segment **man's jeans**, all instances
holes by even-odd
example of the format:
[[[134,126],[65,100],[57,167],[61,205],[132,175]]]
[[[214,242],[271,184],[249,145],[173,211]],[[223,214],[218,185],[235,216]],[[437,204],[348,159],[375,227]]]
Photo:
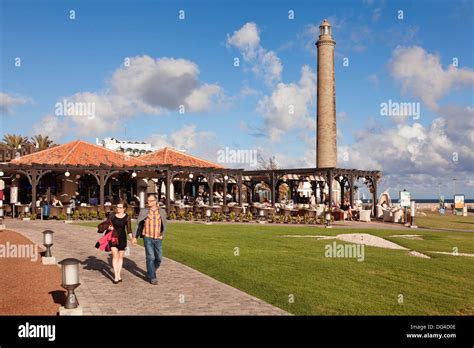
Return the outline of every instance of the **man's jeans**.
[[[162,257],[162,239],[155,239],[147,237],[144,237],[144,244],[146,256],[146,260],[147,274],[149,280],[153,280],[156,279],[156,271],[159,267],[161,263]]]

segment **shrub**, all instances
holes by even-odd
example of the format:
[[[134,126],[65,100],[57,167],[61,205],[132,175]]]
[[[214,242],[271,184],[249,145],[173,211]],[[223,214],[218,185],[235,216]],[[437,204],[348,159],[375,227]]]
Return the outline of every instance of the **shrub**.
[[[173,212],[172,212],[168,215],[168,219],[171,220],[175,220],[176,218],[176,214]]]
[[[202,214],[201,213],[197,213],[195,219],[195,221],[201,221],[202,219]]]
[[[105,220],[106,216],[106,213],[103,211],[99,211],[98,214],[98,219],[103,220]]]
[[[239,221],[242,222],[244,221],[244,214],[243,213],[239,213],[238,218]]]
[[[191,212],[188,212],[188,219],[189,221],[193,221],[194,217],[194,216],[193,212],[189,211]]]
[[[67,215],[65,213],[61,212],[62,213],[58,214],[58,220],[65,220],[67,219]]]
[[[229,217],[230,221],[234,221],[236,220],[236,216],[235,212],[231,212],[229,215]]]
[[[186,211],[180,210],[178,214],[178,220],[182,220],[185,219],[185,212]]]
[[[81,218],[80,214],[81,213],[77,210],[76,209],[72,215],[72,219],[74,220],[77,220]]]
[[[303,220],[305,224],[308,224],[310,220],[310,218],[308,214],[305,214]]]
[[[249,221],[249,222],[253,220],[253,214],[250,212],[249,211],[246,215],[247,221]]]
[[[91,211],[89,217],[90,219],[95,220],[98,218],[98,212],[96,211]]]

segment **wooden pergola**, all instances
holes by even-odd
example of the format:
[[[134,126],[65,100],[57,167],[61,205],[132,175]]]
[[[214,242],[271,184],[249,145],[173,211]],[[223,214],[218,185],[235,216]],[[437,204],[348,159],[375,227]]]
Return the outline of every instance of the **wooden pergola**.
[[[171,201],[170,188],[174,179],[180,176],[192,174],[196,179],[201,176],[205,178],[209,186],[209,195],[212,200],[213,194],[213,187],[215,182],[220,179],[226,187],[229,178],[234,177],[239,187],[239,205],[242,205],[240,192],[242,180],[242,169],[213,168],[164,165],[122,166],[112,166],[102,165],[98,166],[66,165],[45,165],[33,163],[31,165],[8,163],[0,163],[0,169],[4,174],[21,174],[25,176],[31,185],[32,198],[32,202],[35,202],[37,197],[37,187],[42,177],[48,173],[65,173],[70,171],[79,172],[86,174],[91,174],[96,180],[99,187],[99,205],[103,208],[105,201],[105,186],[107,182],[113,175],[123,173],[136,173],[135,179],[146,178],[150,178],[158,179],[160,186],[163,183],[166,189],[166,207],[169,212]],[[32,203],[32,212],[35,213],[35,205]],[[224,204],[228,203],[224,194]]]
[[[159,185],[158,192],[161,192],[161,184],[165,185],[167,211],[170,211],[171,200],[170,193],[170,188],[175,180],[185,180],[197,183],[199,177],[206,179],[209,189],[210,204],[213,205],[214,184],[221,181],[226,189],[229,181],[236,182],[238,193],[237,205],[242,206],[242,188],[244,184],[252,187],[259,182],[266,182],[270,187],[272,207],[276,205],[277,195],[276,188],[289,176],[298,177],[289,180],[310,181],[315,193],[318,183],[321,188],[324,184],[328,185],[329,202],[333,202],[333,180],[339,182],[341,189],[341,201],[343,201],[344,193],[347,185],[350,193],[350,204],[354,205],[354,190],[355,182],[360,178],[364,179],[366,185],[373,196],[373,202],[377,201],[377,183],[381,177],[381,171],[372,171],[338,168],[313,168],[254,170],[248,171],[240,169],[163,165],[156,165],[110,166],[102,164],[98,166],[90,166],[78,165],[74,166],[57,164],[53,165],[36,163],[26,164],[0,163],[0,170],[7,174],[20,174],[25,175],[31,185],[32,203],[37,200],[37,187],[42,177],[48,173],[65,173],[69,171],[79,172],[92,175],[96,180],[99,187],[99,205],[103,208],[105,201],[105,186],[107,182],[113,175],[122,173],[137,174],[133,176],[135,179],[146,178],[158,179]],[[227,206],[227,196],[223,194],[223,204]],[[32,211],[35,212],[35,204],[32,204]],[[375,211],[375,203],[371,208]]]

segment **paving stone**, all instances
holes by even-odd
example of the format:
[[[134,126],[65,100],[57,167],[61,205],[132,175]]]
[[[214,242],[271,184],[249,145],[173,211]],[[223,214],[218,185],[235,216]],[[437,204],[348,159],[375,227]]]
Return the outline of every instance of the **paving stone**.
[[[125,258],[122,273],[123,282],[114,285],[112,281],[113,273],[111,265],[111,255],[95,248],[94,245],[101,235],[96,233],[95,229],[71,224],[66,225],[56,221],[32,221],[6,220],[7,228],[22,234],[36,244],[42,244],[42,231],[49,229],[55,231],[52,252],[58,261],[71,257],[80,260],[80,285],[75,291],[85,315],[236,315],[288,315],[288,313],[278,308],[171,259],[164,258],[158,273],[159,285],[152,285],[143,279],[146,271],[144,247],[128,244],[131,248],[131,255]],[[185,303],[179,303],[180,295],[184,295]]]

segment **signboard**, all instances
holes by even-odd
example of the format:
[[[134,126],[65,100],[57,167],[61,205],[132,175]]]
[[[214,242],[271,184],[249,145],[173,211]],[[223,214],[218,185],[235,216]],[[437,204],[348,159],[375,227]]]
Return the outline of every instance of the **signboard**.
[[[458,215],[462,216],[464,212],[465,208],[465,196],[462,194],[458,194],[454,195],[454,202],[455,214]]]
[[[454,197],[454,205],[455,209],[461,209],[461,211],[464,207],[464,197],[466,197],[462,194],[456,194]]]
[[[16,186],[12,186],[10,189],[10,203],[12,204],[16,204],[18,200],[18,187]]]
[[[400,191],[400,196],[399,203],[400,201],[400,206],[406,208],[410,207],[411,203],[410,202],[411,197],[410,196],[410,192],[406,191]]]
[[[5,184],[4,180],[1,180],[0,178],[0,190],[4,190],[5,188]]]

